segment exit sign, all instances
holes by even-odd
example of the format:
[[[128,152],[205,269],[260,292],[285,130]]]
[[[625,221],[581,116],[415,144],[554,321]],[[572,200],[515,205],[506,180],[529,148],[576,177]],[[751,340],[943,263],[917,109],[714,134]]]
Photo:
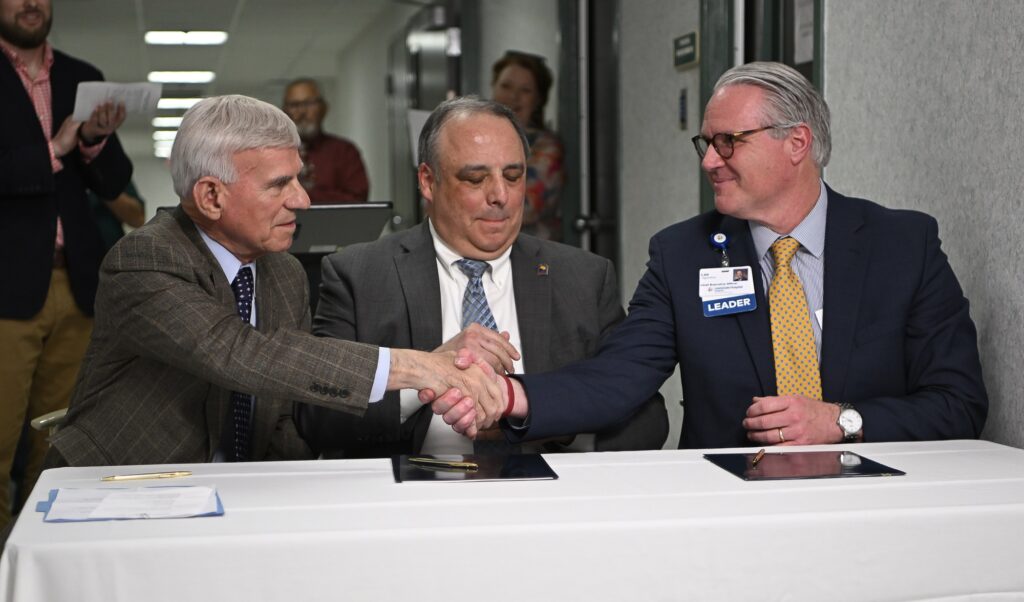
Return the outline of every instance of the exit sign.
[[[690,67],[696,64],[698,59],[697,32],[691,32],[682,36],[675,38],[673,42],[674,49],[674,67],[681,69]]]

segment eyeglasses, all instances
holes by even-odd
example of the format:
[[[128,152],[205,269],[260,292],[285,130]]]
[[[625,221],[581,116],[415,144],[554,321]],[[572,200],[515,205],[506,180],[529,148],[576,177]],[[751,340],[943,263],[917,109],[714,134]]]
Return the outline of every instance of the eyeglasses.
[[[312,108],[318,105],[322,102],[322,98],[318,97],[296,101],[289,101],[284,103],[284,108],[293,110],[298,109],[305,109]]]
[[[694,136],[691,140],[701,161],[703,159],[709,147],[713,145],[717,153],[724,159],[732,158],[735,142],[743,137],[769,129],[784,129],[796,126],[799,123],[789,123],[787,124],[777,124],[749,130],[729,133],[719,133],[714,135],[709,139],[700,135]]]

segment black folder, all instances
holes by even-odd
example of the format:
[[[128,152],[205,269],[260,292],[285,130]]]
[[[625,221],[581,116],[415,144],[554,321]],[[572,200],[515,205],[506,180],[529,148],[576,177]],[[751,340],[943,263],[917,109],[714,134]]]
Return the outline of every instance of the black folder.
[[[755,465],[753,461],[757,454],[743,453],[704,454],[704,458],[742,479],[750,481],[887,476],[901,476],[905,473],[850,451],[769,451]]]
[[[393,456],[391,462],[396,483],[419,481],[446,482],[535,480],[549,480],[559,478],[540,454],[484,455],[431,455],[422,454],[411,456],[407,455]],[[459,464],[471,464],[472,468],[460,467]]]

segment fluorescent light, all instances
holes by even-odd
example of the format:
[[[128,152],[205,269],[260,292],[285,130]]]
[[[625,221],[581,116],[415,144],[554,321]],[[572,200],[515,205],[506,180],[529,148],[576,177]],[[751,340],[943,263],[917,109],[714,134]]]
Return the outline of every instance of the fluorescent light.
[[[199,98],[161,98],[158,102],[158,109],[186,109],[190,108],[203,99]]]
[[[223,31],[148,31],[145,35],[145,43],[153,45],[220,45],[225,43],[228,37],[227,33]]]
[[[148,74],[148,81],[155,83],[209,83],[215,79],[215,73],[211,71],[153,71]]]
[[[152,121],[152,127],[169,128],[176,128],[180,127],[183,117],[155,117]]]
[[[162,158],[169,158],[170,156],[173,144],[173,141],[154,141],[154,156]]]
[[[410,52],[415,54],[420,52],[425,49],[432,50],[445,49],[448,45],[448,37],[446,32],[440,31],[415,31],[408,34],[406,40],[407,47]]]
[[[153,132],[153,141],[172,141],[176,138],[177,130],[158,130]]]

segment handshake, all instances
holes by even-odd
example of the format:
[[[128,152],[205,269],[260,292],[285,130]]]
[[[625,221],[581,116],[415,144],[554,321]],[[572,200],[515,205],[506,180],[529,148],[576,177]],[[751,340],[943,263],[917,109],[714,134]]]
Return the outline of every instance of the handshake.
[[[387,389],[418,389],[420,402],[431,404],[431,409],[456,431],[472,439],[480,431],[495,425],[500,418],[510,415],[526,416],[525,396],[519,383],[504,376],[513,371],[513,362],[521,356],[509,341],[507,332],[499,333],[476,324],[471,325],[430,353],[401,349],[391,349],[391,369]]]

